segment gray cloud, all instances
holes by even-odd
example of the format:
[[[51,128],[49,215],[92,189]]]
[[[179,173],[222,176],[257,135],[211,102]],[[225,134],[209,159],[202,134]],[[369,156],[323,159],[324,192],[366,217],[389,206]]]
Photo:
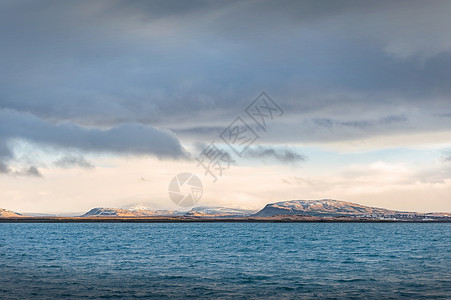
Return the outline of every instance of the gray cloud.
[[[234,156],[231,152],[227,150],[222,147],[216,142],[212,142],[208,144],[206,143],[201,142],[197,142],[193,144],[194,148],[193,159],[199,158],[200,157],[207,152],[215,151],[219,151],[222,156],[222,159],[231,163],[235,163]]]
[[[298,163],[307,160],[307,157],[294,149],[289,147],[281,146],[274,147],[272,146],[251,146],[244,151],[242,157],[246,159],[254,159],[266,162],[272,160],[276,161],[279,163],[297,164]],[[209,145],[209,144],[198,142],[194,144],[196,156],[201,154]],[[216,143],[214,145],[227,156],[231,162],[235,162],[234,160],[235,156],[226,149],[223,148]]]
[[[451,162],[451,150],[449,151],[445,151],[447,152],[443,154],[440,158],[441,161],[447,163]]]
[[[261,90],[266,90],[288,112],[280,124],[267,136],[268,140],[280,142],[345,140],[382,134],[442,130],[449,128],[449,122],[435,116],[450,114],[451,43],[448,38],[450,2],[442,1],[331,1],[319,2],[315,0],[293,1],[136,1],[106,0],[66,2],[44,0],[36,1],[2,1],[0,12],[0,34],[3,38],[0,53],[0,108],[21,112],[16,118],[36,119],[40,134],[34,128],[9,130],[8,136],[21,137],[56,147],[80,149],[84,151],[109,151],[117,153],[149,153],[164,157],[183,157],[181,147],[171,134],[154,128],[171,128],[183,138],[195,138],[207,142],[218,128],[225,128]]]
[[[329,129],[343,127],[353,128],[365,130],[372,128],[394,124],[400,123],[403,124],[409,120],[405,116],[398,116],[390,115],[381,118],[377,120],[362,120],[346,121],[342,121],[331,119],[326,118],[320,119],[321,118],[316,118],[312,120],[314,124],[320,127],[328,128]]]
[[[432,116],[417,115],[413,116],[399,115],[389,115],[374,113],[375,118],[369,118],[363,114],[350,115],[349,112],[337,113],[333,110],[330,112],[323,112],[326,117],[318,118],[306,112],[302,118],[296,115],[290,114],[290,110],[285,110],[288,112],[277,122],[269,122],[267,127],[268,131],[261,134],[261,139],[266,143],[273,143],[278,144],[302,142],[309,143],[322,143],[342,141],[349,141],[381,135],[387,135],[409,132],[424,132],[433,131],[437,129],[436,119]],[[177,134],[195,140],[199,140],[206,136],[213,140],[218,136],[217,132],[221,132],[224,128],[204,126],[206,127],[199,127],[189,128],[185,130],[175,130]],[[450,120],[441,122],[441,126],[445,123],[451,126],[451,118]],[[252,120],[247,120],[252,127]],[[254,130],[258,130],[257,126],[253,126]]]
[[[9,170],[8,164],[7,166],[4,162],[0,161],[0,173],[6,174],[10,173],[10,168]]]
[[[77,167],[85,169],[94,169],[95,167],[92,163],[86,160],[83,156],[79,155],[80,156],[71,155],[67,155],[63,157],[62,157],[53,163],[57,166],[63,168],[68,168]]]
[[[34,166],[30,166],[32,167],[28,167],[30,168],[24,172],[24,175],[38,177],[43,177],[41,173],[38,169],[38,168]]]
[[[54,124],[27,113],[22,113],[10,110],[0,109],[0,140],[4,141],[0,145],[0,169],[3,173],[12,174],[9,170],[7,163],[14,159],[13,152],[6,142],[22,139],[32,142],[41,146],[71,151],[75,150],[87,152],[108,153],[123,155],[151,155],[161,158],[168,158],[175,159],[188,157],[187,153],[174,134],[168,131],[163,131],[143,124],[125,124],[107,129],[87,128],[68,122]],[[67,157],[57,162],[61,166],[77,165],[84,167],[90,166],[88,162],[72,157]],[[35,167],[31,167],[26,171],[15,175],[25,175],[40,176],[40,172]]]
[[[29,168],[18,170],[12,170],[8,165],[1,161],[0,162],[0,174],[8,175],[13,176],[20,176],[39,177],[43,177],[42,173],[40,172],[38,168],[34,166],[30,166]]]
[[[88,128],[79,126],[69,122],[54,124],[44,121],[32,115],[20,113],[9,110],[0,110],[0,138],[5,139],[23,138],[36,143],[66,149],[72,149],[95,152],[103,152],[118,153],[140,155],[154,155],[161,158],[173,158],[184,157],[185,153],[181,145],[175,136],[169,132],[164,131],[148,126],[137,124],[127,124],[107,129]]]
[[[261,160],[272,159],[282,163],[286,163],[295,164],[306,160],[307,158],[305,155],[301,154],[294,150],[290,148],[284,147],[254,146],[247,149],[244,153],[244,157],[249,158],[257,159]]]

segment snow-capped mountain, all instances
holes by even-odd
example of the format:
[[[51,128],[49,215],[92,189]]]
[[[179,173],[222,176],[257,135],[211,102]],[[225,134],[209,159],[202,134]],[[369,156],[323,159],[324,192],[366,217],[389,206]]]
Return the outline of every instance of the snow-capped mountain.
[[[185,213],[185,216],[192,216],[215,217],[238,217],[249,216],[256,212],[252,210],[242,209],[231,208],[223,207],[215,207],[199,206],[201,207],[196,207],[190,210],[189,212]]]
[[[87,212],[81,217],[94,217],[98,216],[111,217],[137,217],[160,216],[165,216],[176,215],[178,212],[163,210],[158,210],[136,209],[132,209],[134,210],[129,209],[107,208],[94,208]]]
[[[380,208],[365,206],[350,202],[328,199],[324,199],[322,200],[295,200],[279,202],[266,205],[262,210],[255,214],[255,216],[264,217],[278,215],[298,215],[321,216],[336,216],[340,215],[345,216],[380,216],[400,214],[409,214],[406,212],[401,212]]]
[[[268,219],[281,218],[287,218],[288,214],[296,218],[314,218],[319,219],[324,218],[345,217],[349,219],[355,218],[363,220],[428,221],[438,221],[451,222],[451,213],[426,213],[406,212],[366,206],[350,202],[327,199],[321,200],[296,200],[286,201],[268,204],[261,210],[257,212],[248,209],[221,207],[211,207],[205,206],[195,207],[187,212],[164,210],[151,210],[143,206],[133,207],[129,209],[117,208],[94,208],[80,217],[104,217],[108,218],[121,217],[140,217],[185,218],[237,218],[241,217],[251,219],[255,217],[259,219],[268,217]],[[25,215],[4,209],[0,209],[0,218],[22,217],[31,218],[47,218],[64,217],[69,218],[75,216],[70,216],[43,214],[32,214],[28,213]]]
[[[24,215],[8,210],[4,209],[3,209],[0,208],[0,217],[20,217]]]
[[[196,207],[187,212],[172,211],[166,210],[150,210],[144,207],[134,207],[129,209],[107,208],[95,208],[81,216],[84,217],[93,217],[97,216],[110,217],[137,217],[160,216],[183,216],[192,217],[196,216],[211,217],[234,217],[249,216],[256,212],[251,210],[222,207],[209,207],[204,206],[200,207]]]

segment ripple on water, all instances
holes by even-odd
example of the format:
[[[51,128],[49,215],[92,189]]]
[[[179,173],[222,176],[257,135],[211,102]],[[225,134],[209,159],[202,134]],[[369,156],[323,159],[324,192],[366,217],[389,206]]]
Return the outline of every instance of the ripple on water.
[[[0,224],[0,299],[25,299],[29,298],[50,299],[145,298],[232,298],[236,299],[259,298],[376,298],[429,298],[446,299],[451,293],[451,224],[268,224],[224,223],[194,224]]]

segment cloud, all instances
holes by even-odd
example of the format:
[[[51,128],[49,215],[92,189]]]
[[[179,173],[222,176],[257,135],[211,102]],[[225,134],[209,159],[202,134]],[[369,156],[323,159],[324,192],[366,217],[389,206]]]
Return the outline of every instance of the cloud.
[[[18,170],[14,170],[9,166],[9,162],[15,158],[11,150],[8,146],[5,138],[0,135],[0,174],[6,175],[19,176],[42,177],[43,177],[41,173],[37,167],[33,166],[28,167],[24,169]],[[0,117],[0,125],[1,123],[1,114]],[[5,130],[3,128],[3,133]]]
[[[9,170],[8,164],[7,166],[4,162],[0,161],[0,173],[6,174],[10,173],[10,168]]]
[[[8,162],[15,159],[11,147],[7,144],[17,140],[25,140],[36,144],[42,147],[53,148],[66,151],[77,151],[97,153],[110,153],[118,155],[150,155],[165,159],[182,159],[188,156],[182,145],[173,133],[142,124],[125,124],[107,129],[87,128],[69,122],[59,123],[51,123],[30,114],[6,109],[0,109],[0,163],[1,173],[14,174],[9,171]],[[87,168],[93,165],[79,157],[70,156],[61,159],[56,163],[60,166],[65,167],[76,165]],[[41,176],[39,170],[32,166],[26,171],[15,174],[22,175]]]
[[[289,147],[279,146],[275,147],[271,146],[251,146],[243,152],[242,158],[247,159],[257,160],[267,162],[272,160],[284,164],[296,164],[304,161],[308,158],[294,149]],[[194,149],[196,156],[200,155],[204,151],[208,150],[213,145],[200,142],[196,142],[198,143],[194,143]],[[216,143],[212,144],[226,156],[228,161],[235,163],[234,158],[238,158],[230,152],[225,148]]]
[[[12,170],[9,166],[4,163],[0,161],[0,174],[8,175],[13,176],[18,176],[39,177],[43,177],[42,173],[40,172],[38,168],[34,166],[30,166],[29,168],[18,170]]]
[[[437,120],[435,116],[419,114],[415,110],[408,112],[400,110],[398,114],[396,109],[391,109],[395,114],[386,114],[386,112],[378,112],[372,111],[370,115],[365,115],[365,111],[361,112],[359,107],[347,109],[342,107],[336,109],[331,105],[319,113],[317,118],[317,113],[305,112],[301,116],[294,114],[291,109],[286,109],[287,113],[276,122],[271,122],[268,127],[268,132],[260,133],[261,141],[275,145],[279,144],[302,143],[310,144],[346,143],[358,140],[376,138],[383,136],[387,137],[401,135],[408,135],[413,133],[424,134],[440,131],[445,123],[451,126],[451,117],[444,120]],[[195,127],[182,130],[174,130],[178,135],[193,140],[201,140],[206,137],[214,140],[225,127],[207,126],[201,127]],[[251,120],[245,120],[252,124]]]
[[[82,127],[69,122],[54,124],[43,120],[30,114],[21,113],[10,110],[0,110],[0,138],[5,140],[16,139],[23,139],[47,146],[65,149],[73,149],[91,152],[105,152],[121,154],[142,155],[154,155],[160,158],[183,158],[186,154],[182,146],[174,134],[148,126],[139,124],[124,124],[120,126],[104,129]]]
[[[220,159],[231,164],[236,162],[234,159],[234,155],[230,152],[222,147],[216,142],[212,142],[208,144],[207,143],[199,142],[195,142],[193,145],[194,151],[193,155],[193,159],[195,159],[199,158],[204,155],[208,157],[218,158],[218,154],[222,158]]]
[[[84,169],[94,169],[95,167],[92,163],[86,160],[83,156],[67,155],[63,157],[62,157],[53,163],[57,166],[63,168],[67,168],[78,167]]]
[[[34,166],[30,166],[28,170],[25,171],[23,175],[25,175],[37,177],[43,177],[41,173],[38,169],[38,168]]]
[[[447,163],[450,162],[451,162],[451,151],[447,151],[447,153],[446,153],[440,157],[440,160]]]
[[[450,49],[447,37],[449,3],[438,1],[426,4],[421,1],[378,1],[374,3],[358,1],[337,1],[320,4],[316,1],[228,1],[223,3],[196,1],[186,4],[181,1],[80,1],[68,3],[42,0],[38,3],[11,1],[3,3],[0,18],[0,32],[4,41],[0,54],[1,72],[0,107],[28,112],[50,121],[68,121],[87,126],[117,126],[124,123],[138,123],[168,128],[177,125],[180,129],[215,125],[224,126],[262,90],[266,90],[294,115],[303,116],[306,107],[316,112],[318,118],[327,117],[320,115],[329,107],[340,105],[349,109],[349,113],[359,110],[359,106],[368,106],[365,113],[386,111],[391,107],[431,108],[438,111],[445,102],[440,96],[449,95],[450,89],[447,78],[451,76]],[[324,98],[324,91],[334,95],[345,92],[358,96],[358,100],[350,96]],[[380,100],[369,97],[374,93],[381,95]],[[394,98],[386,95],[394,92],[398,93]]]
[[[273,159],[279,162],[283,163],[287,163],[294,164],[305,161],[307,158],[305,155],[301,154],[290,148],[284,147],[255,146],[257,147],[251,147],[247,149],[244,153],[244,157],[249,158],[263,160],[269,159]]]
[[[439,131],[448,129],[451,122],[436,118],[437,114],[450,114],[451,47],[446,30],[451,24],[447,14],[450,4],[443,1],[435,1],[426,4],[422,1],[335,1],[324,4],[314,0],[294,1],[233,1],[221,2],[199,1],[108,1],[104,0],[67,2],[43,0],[35,3],[27,1],[5,1],[0,4],[0,30],[3,40],[0,56],[0,108],[32,115],[50,126],[44,130],[64,131],[74,136],[74,142],[64,140],[57,147],[79,148],[88,151],[104,151],[117,132],[134,138],[132,150],[122,149],[117,141],[111,145],[111,151],[116,153],[145,152],[137,149],[139,145],[158,156],[165,156],[164,151],[137,139],[136,133],[144,130],[149,137],[167,132],[155,128],[171,128],[182,139],[197,139],[206,143],[220,129],[226,127],[263,90],[267,91],[286,112],[279,129],[268,134],[268,140],[284,143],[312,141],[326,142],[397,133],[410,134],[424,130]],[[168,147],[169,156],[181,156],[176,145]],[[94,141],[92,145],[79,137],[86,134]]]

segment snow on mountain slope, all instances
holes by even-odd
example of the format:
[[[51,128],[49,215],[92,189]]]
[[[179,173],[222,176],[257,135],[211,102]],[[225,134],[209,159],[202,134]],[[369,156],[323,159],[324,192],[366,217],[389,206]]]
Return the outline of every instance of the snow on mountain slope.
[[[201,207],[196,207],[191,210],[184,215],[187,216],[195,216],[218,217],[234,217],[249,216],[254,213],[256,212],[252,210],[243,209],[239,209],[223,207],[213,207],[199,206]]]
[[[254,215],[262,217],[287,214],[292,215],[328,216],[334,216],[341,215],[345,216],[368,215],[391,215],[399,213],[406,213],[387,209],[365,206],[350,202],[328,199],[324,199],[322,200],[295,200],[279,202],[266,205],[262,210]]]
[[[0,208],[0,217],[21,217],[24,216],[20,214],[9,210],[3,209]]]
[[[175,212],[164,210],[132,210],[113,208],[95,208],[81,216],[84,217],[137,217],[156,216],[160,216],[173,215]]]
[[[209,207],[203,206],[201,207],[196,207],[187,212],[172,211],[164,210],[149,210],[144,207],[129,209],[107,208],[95,208],[81,216],[84,217],[136,217],[159,216],[187,216],[191,217],[195,216],[216,217],[226,217],[249,216],[256,212],[251,210],[230,208],[222,207]]]

